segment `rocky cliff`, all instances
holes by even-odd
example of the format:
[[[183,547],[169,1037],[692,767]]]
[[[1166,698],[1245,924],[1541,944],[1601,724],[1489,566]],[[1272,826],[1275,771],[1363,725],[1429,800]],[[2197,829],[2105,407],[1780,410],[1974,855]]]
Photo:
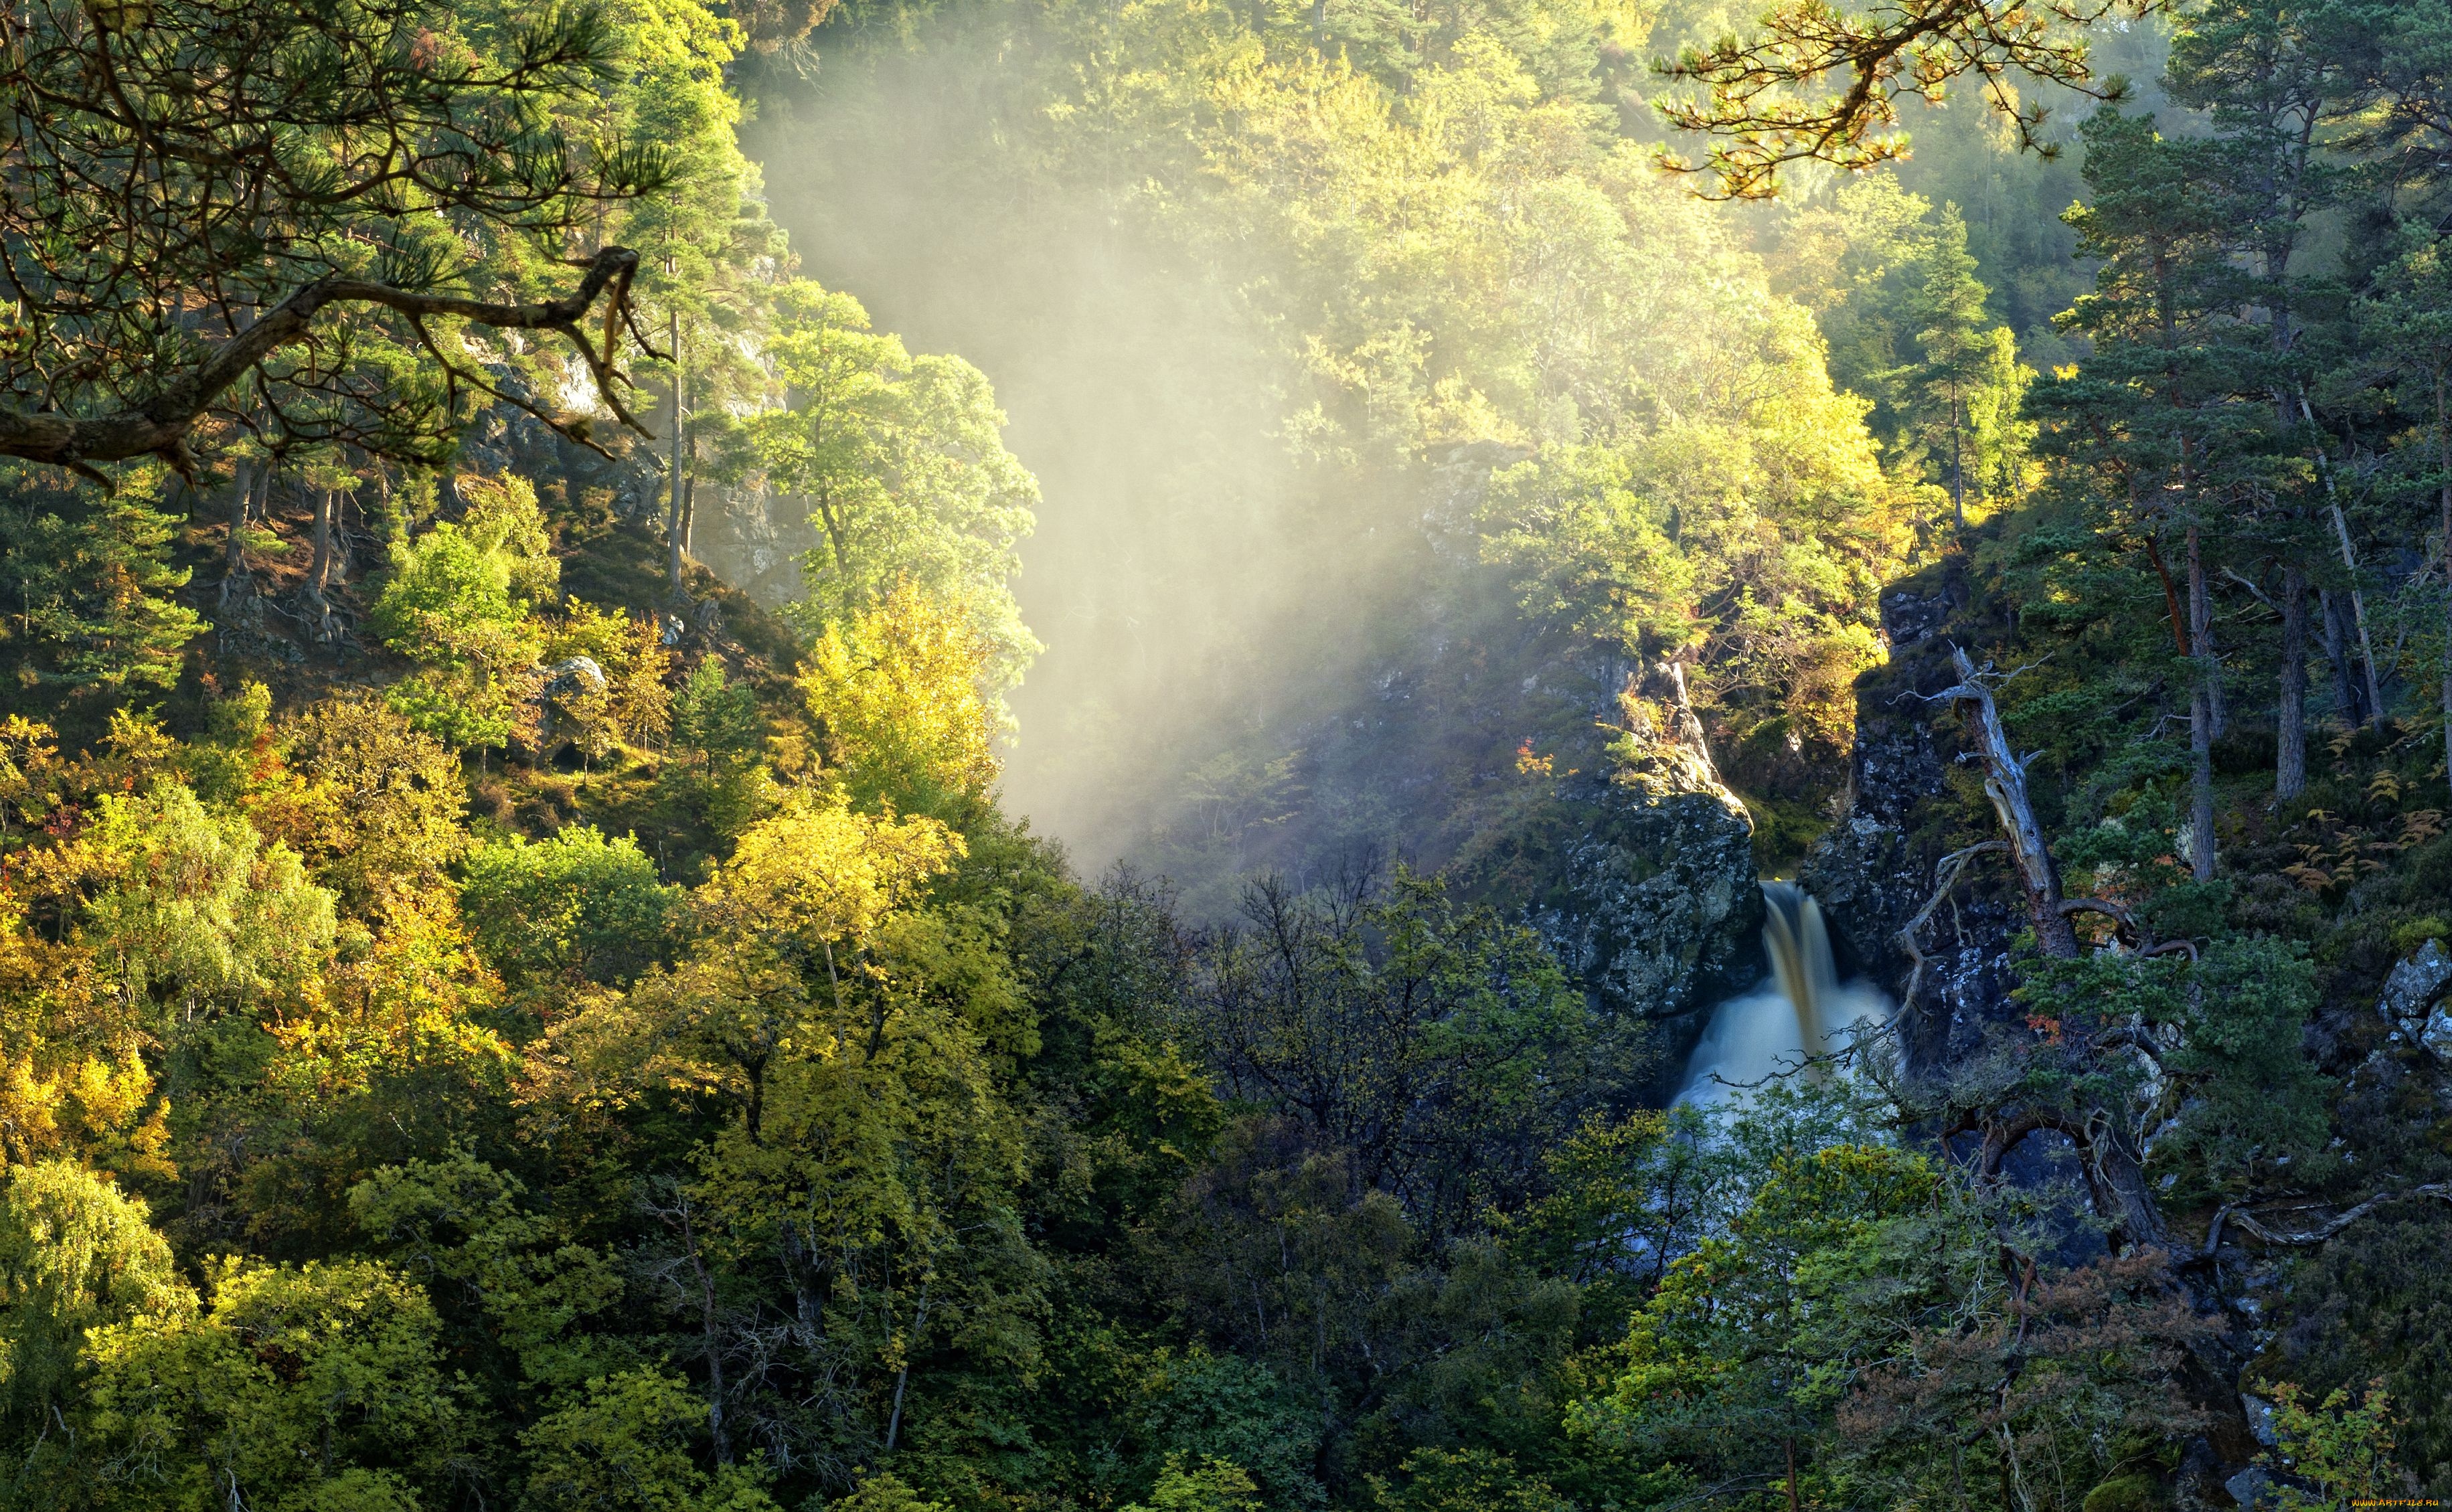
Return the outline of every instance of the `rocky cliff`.
[[[1886,590],[1880,605],[1890,659],[1862,679],[1844,807],[1833,826],[1810,848],[1799,871],[1799,883],[1820,900],[1849,967],[1862,971],[1902,1005],[1903,1040],[1910,1067],[1935,1065],[1969,1049],[2007,1010],[2008,943],[2024,921],[2000,867],[1972,866],[1946,901],[1908,933],[1937,891],[1937,868],[1963,847],[1993,838],[1993,819],[1981,795],[1973,751],[1960,740],[1951,712],[1928,698],[1957,680],[1950,663],[1955,619],[1968,608],[1968,590],[1955,564],[1943,564]]]

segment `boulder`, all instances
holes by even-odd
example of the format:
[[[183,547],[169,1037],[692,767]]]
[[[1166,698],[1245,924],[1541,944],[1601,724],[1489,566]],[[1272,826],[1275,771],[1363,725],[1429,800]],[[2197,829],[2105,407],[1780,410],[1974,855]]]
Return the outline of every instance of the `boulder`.
[[[1545,930],[1564,960],[1607,1011],[1651,1018],[1675,1017],[1706,1007],[1749,973],[1763,912],[1753,858],[1751,827],[1740,801],[1709,793],[1651,794],[1623,783],[1612,785],[1584,835],[1569,849],[1561,894]]]
[[[2224,1482],[2225,1488],[2240,1507],[2253,1509],[2278,1499],[2276,1485],[2272,1476],[2262,1468],[2251,1467],[2238,1472]]]
[[[2414,1030],[2416,1021],[2426,1018],[2429,1007],[2452,982],[2452,955],[2447,955],[2439,941],[2429,939],[2415,955],[2396,965],[2385,983],[2379,999],[2379,1009],[2385,1018]]]
[[[2442,1006],[2438,1006],[2428,1015],[2416,1036],[2420,1044],[2438,1059],[2452,1062],[2452,1014]]]
[[[564,659],[546,670],[546,679],[539,696],[544,698],[556,698],[579,693],[583,687],[588,691],[602,691],[607,684],[606,676],[594,658],[583,655]]]

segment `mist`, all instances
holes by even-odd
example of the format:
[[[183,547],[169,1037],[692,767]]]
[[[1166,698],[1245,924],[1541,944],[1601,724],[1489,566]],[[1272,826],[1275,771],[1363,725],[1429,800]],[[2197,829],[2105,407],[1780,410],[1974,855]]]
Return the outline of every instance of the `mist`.
[[[862,299],[876,323],[919,349],[956,351],[987,372],[1011,421],[1006,444],[1038,478],[1044,497],[1016,591],[1045,650],[1011,700],[1019,729],[1007,754],[1005,801],[1094,869],[1124,852],[1219,727],[1262,719],[1287,662],[1331,652],[1340,615],[1323,591],[1344,575],[1295,515],[1307,502],[1277,430],[1291,380],[1233,288],[1146,234],[1109,185],[1057,188],[1015,160],[990,38],[947,35],[923,51],[887,48],[836,59],[758,134],[774,215],[790,230],[806,272]]]
[[[1649,75],[1583,50],[1506,41],[1510,60],[1473,79],[1449,115],[1481,108],[1473,90],[1497,80],[1500,108],[1516,111],[1495,157],[1453,119],[1433,147],[1474,180],[1453,203],[1437,165],[1392,170],[1375,186],[1365,106],[1339,82],[1369,77],[1366,64],[1315,64],[1318,105],[1291,105],[1282,76],[1237,94],[1243,23],[1197,8],[1164,14],[1013,4],[834,30],[801,75],[769,62],[746,140],[804,272],[859,299],[914,349],[954,352],[983,368],[1009,418],[1006,442],[1044,493],[1016,591],[1045,650],[1013,697],[1004,801],[1094,872],[1118,856],[1228,874],[1293,858],[1305,865],[1347,843],[1430,853],[1489,826],[1470,790],[1506,779],[1517,740],[1585,741],[1624,674],[1592,635],[1518,610],[1524,585],[1485,564],[1473,510],[1494,469],[1533,456],[1564,468],[1580,448],[1610,447],[1673,534],[1724,519],[1728,550],[1770,529],[1815,551],[1810,495],[1836,492],[1903,520],[1912,504],[1888,496],[1875,453],[1844,396],[1833,399],[1811,315],[1772,288],[1751,249],[1773,219],[1702,203],[1605,138],[1644,128]],[[1423,255],[1398,236],[1356,249],[1337,196],[1395,189],[1360,240],[1418,214],[1480,229],[1429,245],[1490,253],[1493,268],[1389,267],[1387,258]],[[1987,124],[1967,119],[1933,162],[1997,186],[2031,171],[1972,135]],[[1829,645],[1764,677],[1843,706],[1848,668]],[[1800,625],[1834,612],[1784,567],[1750,592],[1791,595]],[[1441,656],[1472,641],[1479,683]],[[1467,72],[1477,64],[1466,31],[1450,38]],[[1186,863],[1184,835],[1220,842]],[[1287,844],[1308,823],[1336,843]],[[1697,538],[1676,548],[1707,559],[1723,548]]]

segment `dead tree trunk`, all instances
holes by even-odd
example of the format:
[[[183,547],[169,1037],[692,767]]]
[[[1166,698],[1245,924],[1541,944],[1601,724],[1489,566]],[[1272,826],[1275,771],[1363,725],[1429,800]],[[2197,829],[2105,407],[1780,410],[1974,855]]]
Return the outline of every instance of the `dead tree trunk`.
[[[2343,597],[2326,589],[2319,592],[2326,655],[2332,676],[2332,688],[2336,712],[2346,726],[2355,730],[2365,722],[2363,698],[2351,665],[2349,618]]]
[[[668,483],[667,538],[667,563],[668,592],[678,602],[682,593],[683,520],[685,504],[685,391],[677,314],[671,318],[669,336],[674,365],[672,399],[673,416]]]
[[[2060,878],[2032,807],[2025,777],[2026,764],[2010,747],[1989,687],[1963,648],[1953,648],[1953,661],[1960,682],[1931,698],[1971,707],[1974,713],[1974,735],[1986,774],[1985,790],[2003,827],[2022,886],[2040,948],[2055,958],[2075,959],[2080,953],[2073,927],[2064,909]]]

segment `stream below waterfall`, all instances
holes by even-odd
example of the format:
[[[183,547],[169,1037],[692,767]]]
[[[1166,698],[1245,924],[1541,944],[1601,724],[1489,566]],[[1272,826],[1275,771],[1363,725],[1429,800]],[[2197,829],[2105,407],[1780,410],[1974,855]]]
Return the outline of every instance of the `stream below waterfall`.
[[[1772,969],[1770,978],[1748,992],[1723,1001],[1714,1011],[1694,1050],[1675,1101],[1708,1109],[1741,1106],[1754,1090],[1778,1076],[1828,1077],[1831,1063],[1807,1055],[1825,1056],[1848,1050],[1861,1035],[1888,1027],[1895,1006],[1879,989],[1865,981],[1840,982],[1826,919],[1816,900],[1792,883],[1762,883],[1767,907],[1763,941]]]

